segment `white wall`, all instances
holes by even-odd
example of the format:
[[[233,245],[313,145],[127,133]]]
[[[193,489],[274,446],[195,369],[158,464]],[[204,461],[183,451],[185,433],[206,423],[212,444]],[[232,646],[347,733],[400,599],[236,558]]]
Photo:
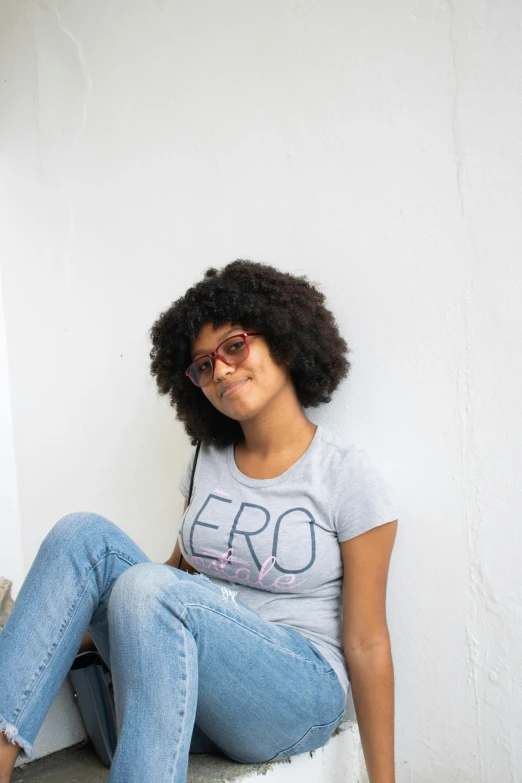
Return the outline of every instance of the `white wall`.
[[[43,536],[57,518],[72,509],[97,510],[123,526],[154,559],[167,559],[174,541],[181,505],[175,484],[188,444],[165,399],[158,399],[148,372],[148,329],[156,316],[210,265],[220,266],[238,256],[263,260],[320,282],[351,346],[353,371],[330,405],[311,414],[372,453],[401,498],[402,514],[390,577],[389,612],[396,672],[397,780],[401,783],[501,783],[522,779],[520,742],[522,629],[519,522],[522,511],[516,468],[521,462],[521,322],[522,14],[517,0],[410,3],[255,0],[143,2],[4,0],[1,20],[1,175],[5,220],[2,255],[5,311],[23,555],[29,565]]]
[[[18,505],[18,495],[15,453],[14,454],[9,378],[2,292],[2,282],[0,273],[0,576],[8,579],[13,583],[11,593],[15,599],[25,574],[23,563],[21,536],[21,523]]]
[[[7,357],[1,275],[0,276],[0,575],[12,581],[12,597],[16,598],[28,568],[24,568],[22,552],[22,528],[18,502],[18,491],[9,382],[9,368]],[[60,689],[39,732],[34,744],[35,759],[81,741],[86,737],[84,724],[73,697],[72,685],[66,680]],[[17,766],[24,760],[18,757]]]

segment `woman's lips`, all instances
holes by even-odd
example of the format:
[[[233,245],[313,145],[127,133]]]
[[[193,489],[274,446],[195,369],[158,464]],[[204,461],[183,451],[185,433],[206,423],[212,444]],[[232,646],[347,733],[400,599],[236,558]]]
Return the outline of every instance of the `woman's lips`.
[[[223,390],[222,397],[227,396],[234,393],[238,390],[244,386],[248,379],[243,379],[243,380],[235,382],[228,386]]]

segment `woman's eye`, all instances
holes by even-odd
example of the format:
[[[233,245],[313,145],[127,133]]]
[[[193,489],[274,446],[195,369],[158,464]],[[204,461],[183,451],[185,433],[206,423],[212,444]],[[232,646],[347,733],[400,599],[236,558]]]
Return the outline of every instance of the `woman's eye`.
[[[232,351],[232,352],[240,350],[245,346],[245,342],[242,340],[234,342],[230,347],[229,345],[228,350]]]
[[[210,367],[210,360],[206,360],[197,365],[197,368],[198,372],[202,372],[206,370]]]

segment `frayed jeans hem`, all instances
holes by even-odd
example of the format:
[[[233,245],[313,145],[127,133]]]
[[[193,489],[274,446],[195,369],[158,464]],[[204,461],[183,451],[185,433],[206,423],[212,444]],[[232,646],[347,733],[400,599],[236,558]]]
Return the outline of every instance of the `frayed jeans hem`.
[[[32,744],[19,736],[17,728],[11,724],[9,724],[0,714],[0,733],[3,733],[11,744],[17,744],[21,749],[20,757],[30,761],[34,759],[34,750]]]

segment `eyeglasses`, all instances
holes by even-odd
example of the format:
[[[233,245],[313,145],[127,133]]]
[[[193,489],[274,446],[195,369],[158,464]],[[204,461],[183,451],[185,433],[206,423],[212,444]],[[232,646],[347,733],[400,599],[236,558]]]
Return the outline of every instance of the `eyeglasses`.
[[[197,387],[201,387],[205,386],[213,379],[215,358],[214,357],[218,358],[226,364],[230,366],[238,365],[246,359],[250,353],[250,349],[247,337],[260,334],[255,332],[249,332],[232,335],[218,345],[216,349],[212,352],[201,356],[191,363],[185,373]]]

